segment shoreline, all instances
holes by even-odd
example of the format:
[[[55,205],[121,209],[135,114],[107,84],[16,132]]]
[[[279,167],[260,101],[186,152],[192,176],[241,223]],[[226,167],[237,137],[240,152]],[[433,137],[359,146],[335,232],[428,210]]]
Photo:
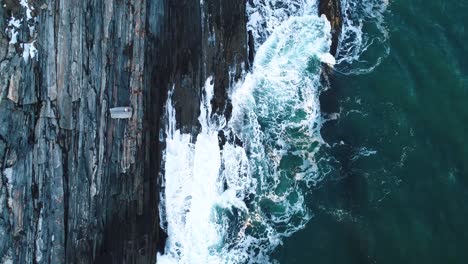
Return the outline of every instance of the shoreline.
[[[230,87],[243,77],[243,70],[251,67],[255,53],[252,33],[247,31],[246,2],[208,0],[183,2],[138,0],[131,4],[110,0],[63,6],[56,0],[50,0],[45,5],[29,8],[10,2],[0,13],[3,22],[13,17],[24,18],[32,14],[39,21],[32,36],[26,25],[18,29],[18,43],[10,44],[9,36],[0,35],[1,57],[5,71],[0,72],[0,110],[5,114],[0,117],[0,195],[3,208],[0,212],[9,221],[0,221],[0,231],[6,234],[0,238],[0,255],[6,256],[16,263],[32,258],[39,262],[47,259],[54,263],[77,262],[105,262],[154,263],[157,252],[163,250],[166,236],[159,226],[159,201],[163,171],[161,169],[164,144],[159,141],[161,128],[165,126],[163,115],[168,90],[174,89],[174,103],[178,128],[195,136],[201,130],[198,121],[202,88],[207,77],[213,76],[215,89],[211,103],[214,113],[222,114],[229,120],[232,108],[228,95]],[[341,27],[339,0],[320,0],[319,13],[326,15],[333,26],[331,54],[335,56]],[[110,118],[109,107],[130,107],[133,111],[129,119],[118,120]],[[33,40],[38,50],[35,58],[23,59],[20,45]],[[324,66],[324,79],[329,83],[333,70]]]

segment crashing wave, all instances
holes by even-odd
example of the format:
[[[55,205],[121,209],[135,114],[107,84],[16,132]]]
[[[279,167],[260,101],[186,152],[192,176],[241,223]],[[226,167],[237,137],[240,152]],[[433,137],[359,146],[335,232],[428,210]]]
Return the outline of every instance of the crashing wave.
[[[195,142],[189,134],[182,134],[175,126],[175,114],[170,93],[166,106],[166,149],[164,155],[165,179],[161,205],[161,224],[168,234],[164,255],[158,255],[158,263],[271,263],[270,253],[287,237],[304,227],[311,217],[311,213],[305,204],[306,195],[310,187],[322,181],[323,174],[318,172],[316,154],[323,142],[319,131],[322,123],[318,98],[320,91],[319,79],[322,62],[333,64],[344,73],[361,73],[373,69],[362,62],[366,52],[377,41],[385,43],[387,32],[382,39],[371,37],[371,33],[363,33],[363,28],[370,21],[377,22],[379,32],[386,32],[379,14],[370,15],[372,10],[370,3],[359,5],[370,9],[354,10],[358,5],[350,0],[345,0],[342,7],[345,15],[343,31],[336,61],[329,53],[331,41],[331,26],[324,16],[318,18],[316,0],[249,0],[247,6],[248,20],[248,30],[252,31],[257,52],[251,72],[247,73],[244,80],[232,87],[230,96],[233,106],[232,118],[227,124],[211,112],[211,100],[214,88],[210,77],[205,83],[199,119],[202,128]],[[228,140],[220,149],[218,138],[219,131],[238,140]],[[382,15],[385,10],[379,9]]]
[[[245,81],[236,86],[232,95],[233,114],[229,125],[219,124],[217,117],[212,117],[210,101],[214,88],[210,79],[206,82],[199,121],[203,129],[193,144],[189,134],[182,134],[174,127],[175,117],[170,98],[167,104],[168,127],[166,132],[164,218],[168,235],[165,255],[159,257],[159,263],[269,263],[269,252],[281,243],[282,238],[290,235],[305,225],[311,216],[304,204],[304,194],[308,186],[320,180],[316,172],[314,154],[322,141],[318,132],[320,119],[318,100],[319,73],[321,59],[329,58],[330,27],[326,17],[307,16],[291,17],[275,29],[269,38],[258,50],[252,73],[247,74]],[[218,133],[220,129],[233,132],[243,143],[242,147],[228,141],[221,151],[218,144]]]
[[[247,10],[248,20],[247,27],[248,31],[251,31],[254,37],[255,47],[257,50],[260,45],[264,43],[274,30],[277,27],[290,17],[294,16],[313,15],[317,14],[317,0],[249,0],[247,3]]]

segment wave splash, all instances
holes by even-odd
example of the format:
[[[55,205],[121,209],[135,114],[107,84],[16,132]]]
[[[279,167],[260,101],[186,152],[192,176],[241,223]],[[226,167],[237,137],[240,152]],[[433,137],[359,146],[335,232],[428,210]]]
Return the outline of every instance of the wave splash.
[[[231,96],[233,104],[233,115],[228,125],[220,118],[212,114],[210,102],[214,90],[211,77],[206,81],[199,120],[202,130],[194,143],[190,135],[181,133],[175,129],[175,115],[170,96],[166,105],[168,125],[166,129],[165,178],[163,200],[164,210],[161,214],[164,227],[169,234],[164,255],[158,257],[158,263],[270,263],[269,253],[280,244],[283,237],[288,236],[304,226],[311,216],[303,202],[307,187],[319,181],[314,156],[322,141],[319,134],[320,118],[318,103],[318,93],[320,66],[322,60],[330,61],[329,48],[331,41],[330,26],[325,17],[307,15],[299,17],[291,17],[276,28],[268,39],[258,50],[252,73],[247,74],[244,82],[238,84]],[[242,146],[229,141],[220,149],[218,142],[218,133],[221,129],[243,142]]]
[[[390,49],[388,44],[389,32],[385,22],[385,18],[390,0],[341,0],[341,8],[343,16],[343,21],[342,32],[340,37],[335,70],[343,74],[350,75],[356,75],[370,73],[388,56]],[[291,16],[316,15],[318,8],[318,1],[314,0],[249,0],[247,3],[247,14],[249,18],[247,28],[253,35],[256,50],[262,45],[275,29]]]
[[[247,13],[248,17],[247,30],[253,33],[256,51],[259,47],[259,46],[263,44],[276,28],[292,16],[300,17],[306,15],[316,15],[318,9],[317,0],[251,0],[247,2]]]
[[[335,59],[328,53],[331,42],[330,25],[324,16],[317,17],[317,5],[315,0],[250,0],[247,10],[249,16],[248,30],[252,31],[257,52],[251,73],[246,74],[245,80],[232,87],[233,114],[229,123],[211,112],[211,100],[214,88],[212,78],[208,78],[204,87],[199,119],[202,129],[195,139],[177,130],[171,92],[166,103],[166,149],[164,154],[165,178],[161,200],[161,224],[168,234],[164,255],[158,255],[158,263],[271,263],[270,253],[287,237],[305,226],[312,214],[304,204],[308,189],[322,180],[324,174],[318,172],[315,156],[323,142],[319,132],[322,123],[318,99],[321,62],[335,64]],[[359,74],[369,72],[380,63],[382,56],[374,63],[366,61],[376,42],[385,46],[388,35],[383,22],[383,14],[386,8],[385,0],[343,0],[344,24],[335,69],[346,74]],[[218,140],[220,130],[228,139],[221,150]],[[374,31],[364,33],[363,29],[370,24],[374,25]]]

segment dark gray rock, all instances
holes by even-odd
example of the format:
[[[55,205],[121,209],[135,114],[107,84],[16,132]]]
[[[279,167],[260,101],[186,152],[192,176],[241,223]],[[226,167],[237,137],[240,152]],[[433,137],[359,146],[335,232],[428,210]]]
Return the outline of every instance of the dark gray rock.
[[[157,247],[163,247],[159,229],[158,208],[161,153],[164,146],[158,141],[160,129],[165,125],[161,115],[168,91],[173,88],[178,127],[185,132],[197,133],[199,127],[198,120],[201,91],[208,76],[214,76],[215,94],[212,104],[214,112],[229,118],[231,106],[226,97],[230,86],[242,76],[243,66],[247,61],[245,2],[235,0],[205,0],[203,5],[197,0],[170,1],[166,0],[101,0],[28,0],[34,8],[33,14],[37,19],[36,31],[31,34],[28,28],[34,21],[24,22],[18,32],[18,43],[9,45],[9,38],[3,29],[9,17],[26,18],[26,10],[15,1],[2,0],[0,11],[0,180],[0,262],[11,260],[15,263],[155,263]],[[131,119],[119,120],[110,118],[109,107],[128,106],[134,110]],[[21,55],[23,51],[21,44],[34,42],[38,50],[38,58],[25,61]]]
[[[325,15],[330,23],[331,24],[332,42],[330,52],[334,57],[336,55],[339,42],[339,38],[342,30],[342,15],[341,4],[340,0],[320,0],[318,6],[320,15]]]
[[[243,67],[247,62],[247,42],[245,5],[243,1],[230,0],[222,1],[210,0],[200,1],[196,0],[174,1],[167,1],[153,5],[149,13],[161,15],[154,15],[155,21],[150,21],[150,38],[156,47],[150,48],[154,58],[153,82],[155,86],[166,91],[174,88],[174,104],[179,128],[184,132],[196,135],[199,129],[198,121],[201,93],[203,87],[208,77],[212,76],[214,81],[215,93],[212,103],[214,112],[220,115],[224,114],[229,120],[231,109],[230,102],[226,100],[228,91],[232,84],[240,79],[243,73]],[[164,11],[169,16],[162,16],[160,9]],[[160,26],[151,25],[159,22]]]
[[[146,85],[146,50],[147,1],[79,1],[49,0],[45,1],[28,1],[34,6],[37,19],[36,32],[32,36],[24,25],[25,9],[12,2],[1,12],[3,24],[12,15],[23,19],[19,44],[9,44],[8,35],[1,36],[0,110],[0,166],[2,173],[0,188],[0,258],[18,263],[90,263],[100,261],[110,263],[154,263],[158,235],[157,194],[157,171],[150,170],[150,156],[149,133],[143,133],[146,111],[142,96],[152,87]],[[135,110],[132,119],[123,121],[110,119],[109,107],[129,105]],[[39,51],[37,59],[22,60],[20,43],[35,41]]]

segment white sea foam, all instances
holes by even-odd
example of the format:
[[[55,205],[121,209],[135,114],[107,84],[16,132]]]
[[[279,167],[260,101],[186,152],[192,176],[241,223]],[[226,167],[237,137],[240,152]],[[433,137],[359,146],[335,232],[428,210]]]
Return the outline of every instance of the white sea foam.
[[[389,2],[388,0],[341,0],[343,19],[343,26],[340,38],[337,56],[337,65],[336,69],[343,74],[365,74],[370,72],[377,67],[390,52],[388,44],[389,33],[384,20]]]
[[[252,71],[246,75],[244,80],[231,87],[232,115],[230,123],[212,113],[210,101],[214,91],[212,77],[207,80],[204,87],[199,120],[202,129],[195,139],[190,135],[181,133],[177,128],[171,92],[166,105],[166,149],[164,155],[164,165],[165,171],[160,211],[162,227],[169,233],[164,255],[158,255],[158,263],[271,263],[270,254],[273,249],[282,243],[283,238],[292,234],[305,226],[312,214],[305,205],[305,196],[309,187],[321,181],[323,176],[318,173],[315,156],[322,142],[319,131],[322,122],[318,99],[321,62],[341,66],[341,70],[348,69],[342,65],[359,62],[370,43],[369,36],[363,33],[363,28],[370,19],[358,18],[355,25],[353,13],[349,11],[357,0],[344,0],[345,23],[337,60],[328,52],[331,42],[330,25],[324,16],[318,18],[316,0],[253,0],[248,2],[248,28],[253,33],[256,49],[256,55]],[[221,150],[218,144],[218,133],[221,129],[229,139]],[[375,153],[370,151],[361,154],[370,155]],[[364,10],[366,15],[372,13],[368,10]]]
[[[317,0],[253,0],[251,1],[247,1],[247,12],[248,18],[247,29],[252,31],[254,37],[256,50],[260,45],[264,43],[268,37],[274,30],[291,16],[316,15],[317,13]]]
[[[234,240],[238,240],[225,255],[230,257],[225,263],[268,263],[270,251],[280,244],[283,237],[290,235],[303,227],[311,217],[304,203],[306,186],[321,181],[315,166],[314,154],[322,141],[318,131],[320,120],[318,94],[320,59],[329,58],[330,34],[330,26],[324,17],[307,15],[300,17],[292,17],[276,28],[268,39],[257,52],[252,73],[248,74],[245,80],[232,94],[233,112],[230,127],[244,143],[244,148],[249,164],[250,186],[234,186],[238,189],[249,187],[241,196],[248,197],[248,211],[235,221],[242,223]]]
[[[214,88],[210,77],[205,84],[199,119],[202,128],[195,141],[187,134],[182,134],[175,128],[175,114],[170,95],[166,107],[167,120],[165,162],[165,180],[162,201],[164,208],[161,212],[163,226],[169,234],[164,255],[158,255],[158,263],[266,263],[270,262],[269,253],[287,236],[302,228],[310,218],[310,214],[304,204],[305,187],[320,180],[316,172],[314,154],[321,141],[318,131],[320,120],[318,101],[318,79],[321,61],[333,63],[329,56],[330,36],[330,25],[324,16],[319,18],[315,15],[304,15],[300,17],[290,17],[274,29],[268,39],[258,50],[252,72],[247,75],[245,81],[239,83],[232,94],[233,114],[229,124],[212,114],[210,102]],[[238,137],[243,143],[242,147],[229,141],[220,149],[218,143],[218,131],[222,129]]]
[[[388,44],[389,33],[385,23],[384,17],[387,13],[387,8],[389,4],[389,0],[341,0],[341,6],[343,17],[342,33],[340,37],[336,63],[337,65],[336,70],[344,74],[364,74],[370,72],[379,65],[382,61],[390,52]],[[265,42],[269,35],[284,21],[292,16],[313,15],[317,13],[318,6],[316,0],[252,0],[247,2],[248,30],[252,32],[256,49]]]
[[[212,249],[220,243],[220,232],[213,217],[214,204],[222,200],[222,192],[218,177],[221,165],[221,156],[218,144],[218,127],[211,122],[211,106],[210,101],[213,95],[213,84],[210,77],[206,82],[204,89],[205,94],[200,107],[201,113],[199,119],[202,129],[201,133],[197,136],[195,144],[189,134],[182,134],[175,126],[175,110],[172,106],[170,94],[166,107],[168,121],[165,157],[165,192],[163,200],[165,204],[164,219],[168,236],[165,255],[159,257],[159,263],[220,263],[220,256],[211,253]]]

